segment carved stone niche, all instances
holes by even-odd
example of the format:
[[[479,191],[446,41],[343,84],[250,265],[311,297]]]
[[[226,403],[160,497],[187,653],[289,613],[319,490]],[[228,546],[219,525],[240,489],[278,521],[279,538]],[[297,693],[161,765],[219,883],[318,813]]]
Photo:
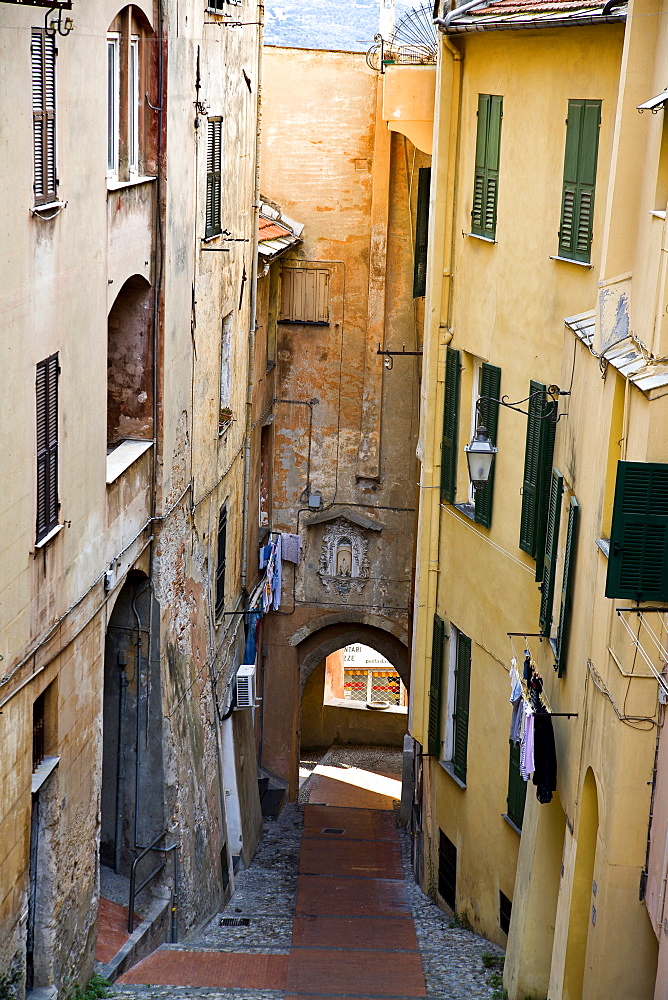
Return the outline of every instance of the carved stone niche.
[[[344,517],[339,517],[329,524],[324,534],[318,572],[321,581],[327,593],[334,592],[339,595],[349,595],[352,591],[360,595],[370,575],[370,566],[367,554],[369,541],[364,530]]]

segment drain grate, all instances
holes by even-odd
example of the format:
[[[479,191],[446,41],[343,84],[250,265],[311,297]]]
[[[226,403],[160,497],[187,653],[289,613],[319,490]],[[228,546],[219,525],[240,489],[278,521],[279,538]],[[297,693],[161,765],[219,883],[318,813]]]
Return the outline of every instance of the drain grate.
[[[250,925],[250,919],[246,917],[237,918],[225,917],[220,919],[219,924],[220,926],[237,927],[246,927]]]
[[[345,829],[339,828],[331,828],[327,827],[322,829],[322,834],[338,835],[342,835],[345,833]]]

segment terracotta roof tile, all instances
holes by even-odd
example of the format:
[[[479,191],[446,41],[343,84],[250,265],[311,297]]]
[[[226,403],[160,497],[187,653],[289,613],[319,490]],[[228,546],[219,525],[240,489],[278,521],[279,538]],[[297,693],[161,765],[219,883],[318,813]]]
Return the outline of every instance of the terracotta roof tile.
[[[279,238],[293,235],[291,230],[272,220],[260,216],[259,221],[259,240],[261,241]]]

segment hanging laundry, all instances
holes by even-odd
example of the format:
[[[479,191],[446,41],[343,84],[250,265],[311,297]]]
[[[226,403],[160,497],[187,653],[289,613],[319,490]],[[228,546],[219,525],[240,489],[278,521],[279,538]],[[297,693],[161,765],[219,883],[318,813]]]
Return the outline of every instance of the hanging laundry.
[[[513,657],[511,664],[510,678],[511,688],[510,702],[512,706],[512,710],[510,730],[510,739],[511,743],[516,744],[520,741],[521,721],[522,723],[521,712],[522,700],[523,696],[522,687],[517,671],[515,658]]]
[[[282,560],[298,564],[300,564],[303,544],[301,537],[297,534],[282,533],[280,537],[281,543],[281,550]]]
[[[272,548],[271,542],[265,546],[260,546],[259,553],[259,568],[263,569],[266,567],[271,554]]]
[[[254,611],[249,614],[247,637],[245,646],[243,664],[252,664],[256,661],[257,647],[257,641],[262,615],[260,611]]]
[[[272,588],[273,594],[273,609],[277,610],[281,604],[282,592],[282,541],[280,535],[274,543],[273,562]],[[269,569],[267,574],[269,576]]]
[[[525,724],[520,753],[520,774],[525,781],[528,781],[534,770],[534,720],[535,718],[533,710],[525,704]]]
[[[557,789],[557,760],[552,719],[549,713],[544,711],[535,715],[534,722],[534,749],[535,765],[533,777],[533,782],[536,787],[536,794],[539,802],[546,804],[552,800],[552,793]]]

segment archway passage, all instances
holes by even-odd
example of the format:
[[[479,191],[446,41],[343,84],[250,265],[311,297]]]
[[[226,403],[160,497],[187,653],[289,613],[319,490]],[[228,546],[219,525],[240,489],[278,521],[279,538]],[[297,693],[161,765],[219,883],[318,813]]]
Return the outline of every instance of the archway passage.
[[[127,280],[121,289],[110,311],[108,319],[107,392],[107,439],[110,449],[126,439],[149,440],[153,437],[153,302],[151,287],[143,277],[136,275]]]
[[[404,679],[408,680],[407,650],[400,640],[378,628],[335,622],[306,639],[300,648],[300,678],[302,682],[299,732],[300,742],[299,801],[362,808],[391,809],[400,798],[403,743],[407,728],[407,693]]]

